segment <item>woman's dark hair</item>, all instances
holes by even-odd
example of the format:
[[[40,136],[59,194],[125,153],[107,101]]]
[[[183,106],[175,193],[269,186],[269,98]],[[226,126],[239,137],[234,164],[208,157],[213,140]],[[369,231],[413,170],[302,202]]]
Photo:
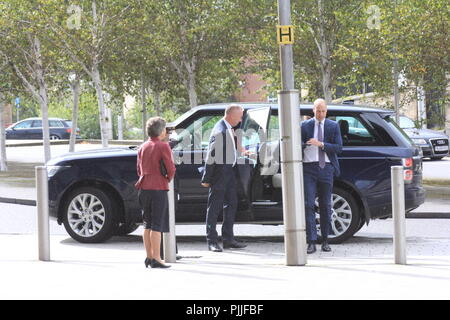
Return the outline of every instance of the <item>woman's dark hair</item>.
[[[146,124],[146,130],[149,137],[158,137],[162,133],[166,126],[166,122],[163,118],[159,117],[153,117],[149,119],[148,120]]]

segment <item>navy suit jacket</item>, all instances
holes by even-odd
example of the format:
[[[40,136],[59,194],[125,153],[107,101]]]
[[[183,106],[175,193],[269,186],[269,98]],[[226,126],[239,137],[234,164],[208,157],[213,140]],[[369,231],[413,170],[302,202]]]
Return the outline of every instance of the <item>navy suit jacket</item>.
[[[337,155],[341,153],[343,144],[339,126],[336,122],[325,118],[324,129],[324,149],[329,159],[335,170],[335,176],[340,176],[340,168],[338,160]],[[315,118],[310,119],[302,122],[301,126],[302,142],[302,151],[306,148],[307,144],[306,143],[309,139],[314,138],[314,134]]]
[[[210,138],[209,145],[202,178],[202,183],[209,183],[212,185],[218,182],[222,177],[224,166],[232,166],[235,160],[236,150],[231,136],[228,132],[224,119],[217,122],[212,131]]]

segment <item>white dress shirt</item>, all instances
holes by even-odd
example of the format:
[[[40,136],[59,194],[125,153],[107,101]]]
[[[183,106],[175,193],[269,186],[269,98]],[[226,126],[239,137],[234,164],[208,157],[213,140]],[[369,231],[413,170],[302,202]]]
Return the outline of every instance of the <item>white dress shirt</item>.
[[[319,147],[311,145],[307,145],[304,151],[304,157],[303,162],[317,162],[319,161],[318,156],[318,149]],[[314,119],[315,124],[314,127],[314,138],[318,140],[318,126],[319,122],[315,117]],[[320,121],[322,125],[321,124],[322,133],[322,137],[324,137],[324,130],[325,118],[324,120]],[[326,153],[325,154],[325,161],[326,163],[330,163],[330,161]]]

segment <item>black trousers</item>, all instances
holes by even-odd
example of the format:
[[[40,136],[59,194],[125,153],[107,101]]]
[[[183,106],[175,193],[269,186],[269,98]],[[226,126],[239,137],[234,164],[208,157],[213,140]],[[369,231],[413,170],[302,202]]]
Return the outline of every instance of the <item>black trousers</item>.
[[[223,211],[222,237],[224,242],[230,242],[234,240],[234,236],[233,229],[237,207],[237,192],[235,170],[237,168],[230,165],[225,165],[223,168],[222,177],[210,186],[208,199],[206,221],[206,236],[208,243],[218,241],[218,234],[216,228],[218,217]]]

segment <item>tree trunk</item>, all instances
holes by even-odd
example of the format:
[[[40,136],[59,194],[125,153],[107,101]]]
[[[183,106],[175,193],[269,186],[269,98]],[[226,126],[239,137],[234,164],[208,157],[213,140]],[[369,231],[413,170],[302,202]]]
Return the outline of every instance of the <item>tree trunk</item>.
[[[197,97],[196,88],[196,58],[197,57],[193,56],[190,62],[186,61],[184,63],[187,73],[187,86],[189,97],[190,104],[191,108],[192,108],[198,105],[198,101]]]
[[[49,139],[48,107],[48,92],[45,80],[45,74],[42,60],[40,44],[39,38],[28,33],[27,35],[30,46],[30,53],[27,53],[27,56],[31,56],[33,66],[29,72],[32,72],[31,79],[28,79],[20,69],[18,65],[13,62],[6,57],[18,77],[22,82],[27,91],[28,91],[39,104],[41,108],[42,117],[43,137],[44,159],[45,163],[51,159],[51,155]]]
[[[155,108],[156,115],[158,116],[162,116],[161,99],[161,93],[157,90],[152,90],[153,99]]]
[[[190,73],[188,79],[188,87],[189,99],[191,108],[192,108],[198,105],[198,100],[196,90],[196,82],[195,75],[194,73]]]
[[[190,105],[192,108],[198,105],[198,99],[196,91],[196,75],[195,73],[197,65],[196,64],[197,58],[192,56],[191,61],[187,61],[187,57],[183,57],[180,65],[175,61],[171,60],[170,62],[175,69],[180,79],[186,88],[188,92]]]
[[[81,89],[80,84],[80,79],[78,75],[77,74],[75,80],[69,83],[72,91],[73,97],[72,123],[71,133],[70,135],[69,152],[75,152],[75,148],[77,129],[78,112],[79,98]]]
[[[111,119],[107,119],[107,115],[104,103],[103,91],[101,82],[100,75],[98,68],[98,65],[94,63],[93,70],[92,70],[94,86],[95,86],[98,101],[99,111],[99,118],[101,135],[101,139],[103,148],[108,148],[108,132],[107,121]]]
[[[145,77],[143,71],[141,71],[141,95],[142,115],[142,121],[143,137],[143,141],[146,141],[147,137],[146,126],[147,119],[146,96]]]
[[[322,0],[318,0],[319,18],[319,35],[320,37],[318,45],[319,49],[321,67],[322,79],[322,85],[324,96],[325,101],[326,99],[327,104],[332,102],[332,73],[331,54],[331,50],[332,44],[330,43],[331,39],[328,39],[324,29],[325,25],[325,15],[324,8]]]
[[[327,62],[323,62],[321,67],[322,71],[322,85],[324,96],[324,98],[327,103],[328,104],[332,102],[332,79],[331,81],[332,74],[331,67],[331,63]]]
[[[33,50],[35,58],[36,69],[35,70],[35,77],[38,84],[39,94],[40,97],[39,102],[41,109],[42,117],[43,139],[44,154],[45,162],[49,161],[51,159],[50,140],[49,142],[50,136],[48,116],[48,92],[44,76],[44,70],[42,60],[40,42],[36,35],[33,39]]]
[[[0,171],[8,171],[7,164],[6,143],[6,138],[4,122],[3,116],[4,110],[4,102],[5,100],[2,94],[0,92]]]

